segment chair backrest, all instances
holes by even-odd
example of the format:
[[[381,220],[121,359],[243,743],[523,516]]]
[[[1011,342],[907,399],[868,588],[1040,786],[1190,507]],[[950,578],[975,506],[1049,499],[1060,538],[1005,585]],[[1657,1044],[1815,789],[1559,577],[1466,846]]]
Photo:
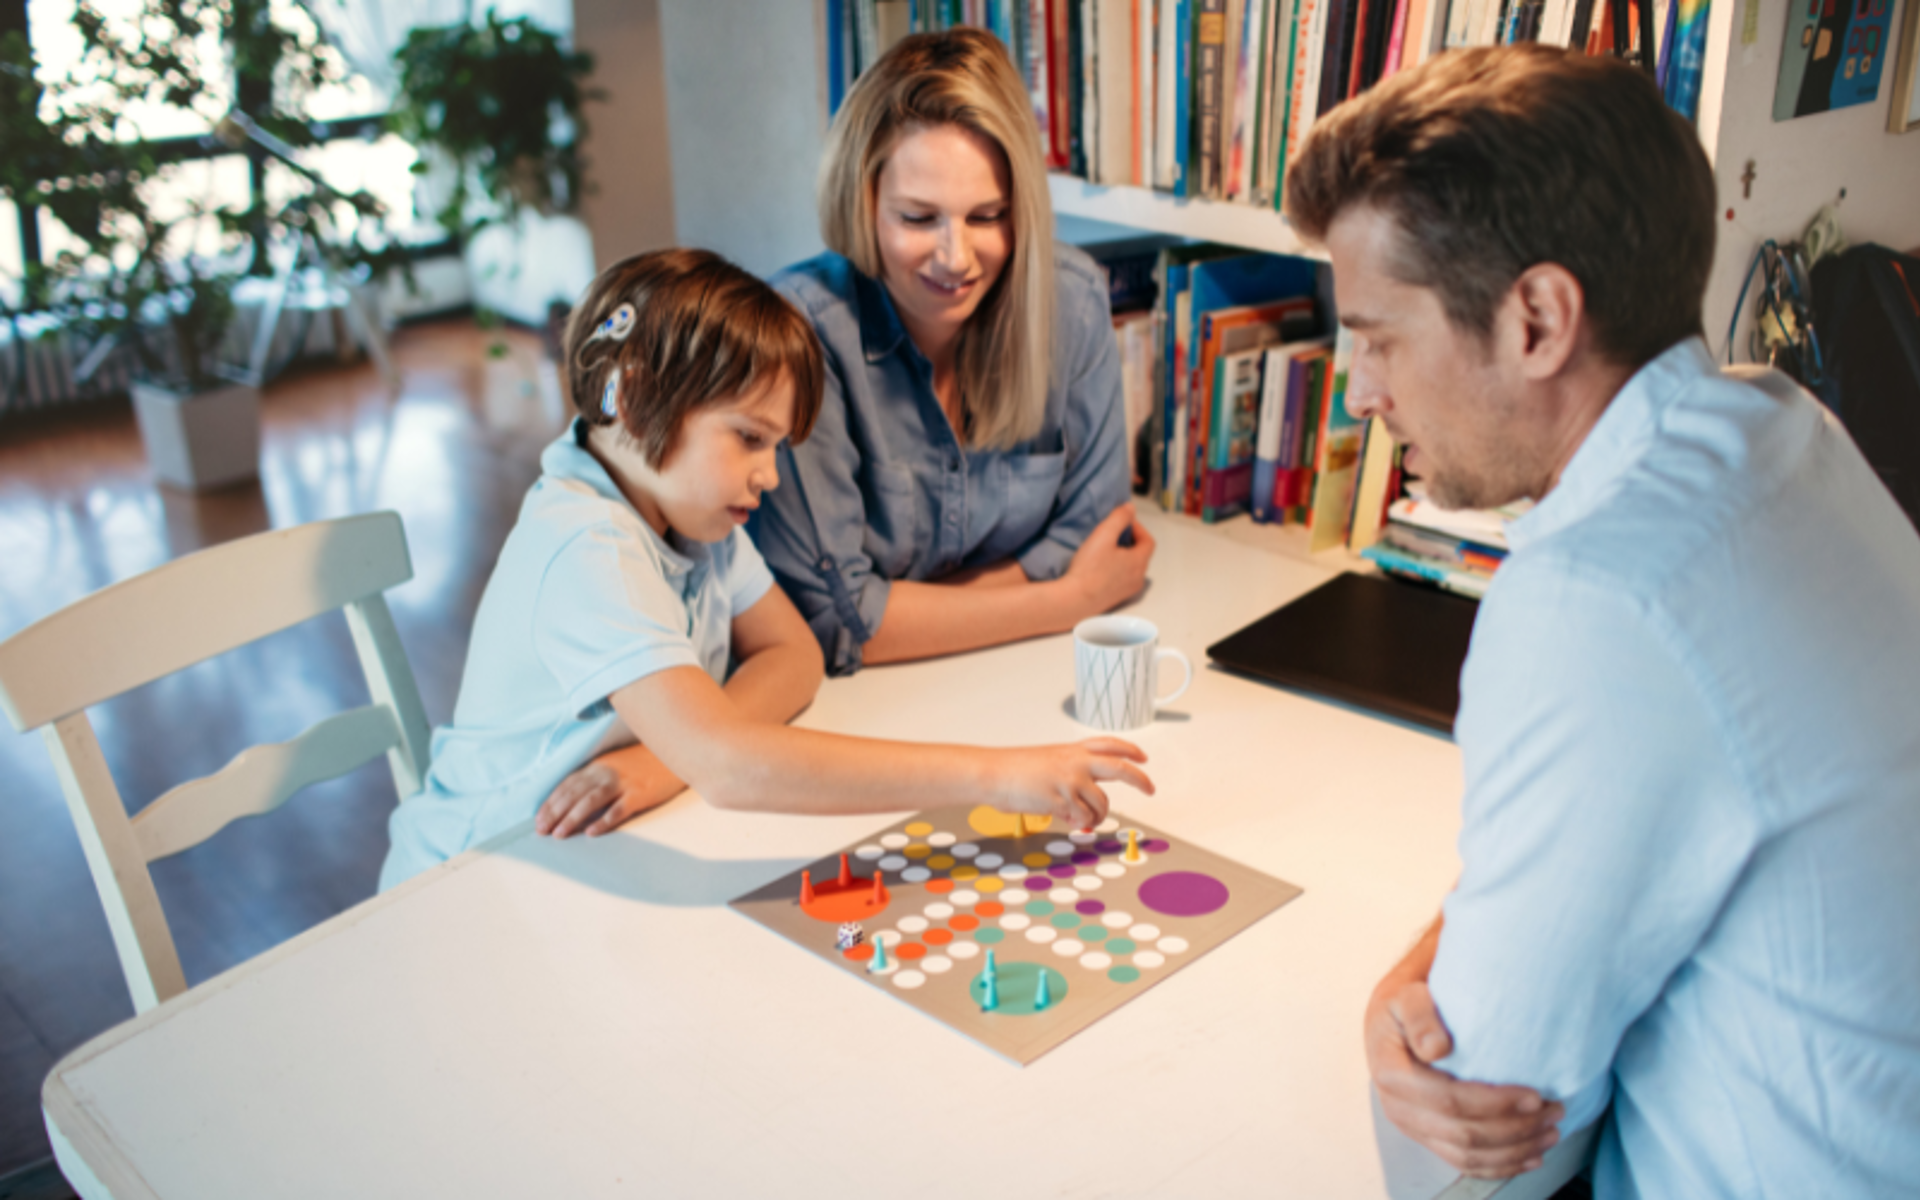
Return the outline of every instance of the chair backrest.
[[[0,642],[0,705],[17,731],[42,731],[102,900],[137,1012],[186,990],[182,969],[146,864],[201,843],[239,817],[269,812],[306,785],[343,774],[385,752],[401,800],[420,790],[428,765],[429,733],[421,700],[382,593],[413,575],[399,514],[383,512],[270,531],[200,551],[94,593]],[[287,742],[250,747],[215,774],[175,786],[130,819],[86,714],[89,706],[335,609],[343,609],[373,703],[331,716]]]

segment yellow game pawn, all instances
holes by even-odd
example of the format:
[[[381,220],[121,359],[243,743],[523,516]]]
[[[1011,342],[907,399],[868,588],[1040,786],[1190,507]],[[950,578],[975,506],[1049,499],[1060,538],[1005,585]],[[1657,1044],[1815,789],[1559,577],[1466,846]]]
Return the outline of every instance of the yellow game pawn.
[[[1131,828],[1128,832],[1127,846],[1122,858],[1122,861],[1130,865],[1136,865],[1144,860],[1139,844],[1139,831]]]

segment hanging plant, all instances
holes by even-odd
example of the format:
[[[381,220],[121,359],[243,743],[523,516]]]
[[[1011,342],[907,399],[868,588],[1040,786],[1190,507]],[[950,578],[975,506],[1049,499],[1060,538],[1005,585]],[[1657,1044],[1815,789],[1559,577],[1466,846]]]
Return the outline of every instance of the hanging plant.
[[[511,220],[526,208],[548,215],[573,210],[581,194],[585,169],[579,146],[585,132],[582,104],[596,95],[582,86],[593,65],[591,55],[567,50],[557,36],[525,17],[502,20],[489,8],[482,22],[413,29],[395,55],[400,89],[390,114],[391,127],[420,148],[440,150],[455,168],[453,190],[439,218],[450,231],[464,236],[495,220]],[[413,168],[423,174],[429,167],[422,161]]]

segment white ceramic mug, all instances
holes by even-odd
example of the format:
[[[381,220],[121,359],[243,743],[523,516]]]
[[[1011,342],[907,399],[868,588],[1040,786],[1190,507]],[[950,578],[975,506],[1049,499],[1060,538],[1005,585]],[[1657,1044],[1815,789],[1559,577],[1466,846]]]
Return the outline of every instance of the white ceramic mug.
[[[1192,664],[1180,650],[1158,647],[1158,630],[1152,622],[1133,616],[1099,616],[1081,621],[1074,629],[1076,682],[1075,715],[1081,723],[1101,730],[1122,731],[1143,727],[1153,722],[1155,710],[1183,695],[1192,682]],[[1167,657],[1178,659],[1186,674],[1178,688],[1167,696],[1157,696],[1158,662]]]

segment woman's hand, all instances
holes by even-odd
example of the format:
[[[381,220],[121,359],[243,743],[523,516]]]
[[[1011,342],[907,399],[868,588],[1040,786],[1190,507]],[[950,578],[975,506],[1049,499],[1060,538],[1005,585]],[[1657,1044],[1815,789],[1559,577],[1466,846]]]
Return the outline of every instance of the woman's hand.
[[[1134,764],[1146,762],[1146,753],[1131,743],[1111,737],[1084,740],[1078,743],[990,752],[1002,761],[994,785],[993,806],[1003,811],[1052,816],[1073,830],[1089,830],[1106,818],[1109,803],[1099,781],[1122,781],[1149,795],[1155,788],[1148,776]]]
[[[1135,506],[1130,502],[1118,507],[1094,528],[1075,553],[1063,580],[1079,588],[1086,602],[1086,615],[1104,613],[1138,594],[1144,586],[1155,543],[1150,533],[1136,519]],[[1121,537],[1131,529],[1132,545],[1121,545]]]
[[[596,837],[611,831],[633,816],[661,804],[686,788],[645,746],[634,745],[603,755],[575,771],[558,784],[536,814],[536,832],[562,839],[581,831]]]

